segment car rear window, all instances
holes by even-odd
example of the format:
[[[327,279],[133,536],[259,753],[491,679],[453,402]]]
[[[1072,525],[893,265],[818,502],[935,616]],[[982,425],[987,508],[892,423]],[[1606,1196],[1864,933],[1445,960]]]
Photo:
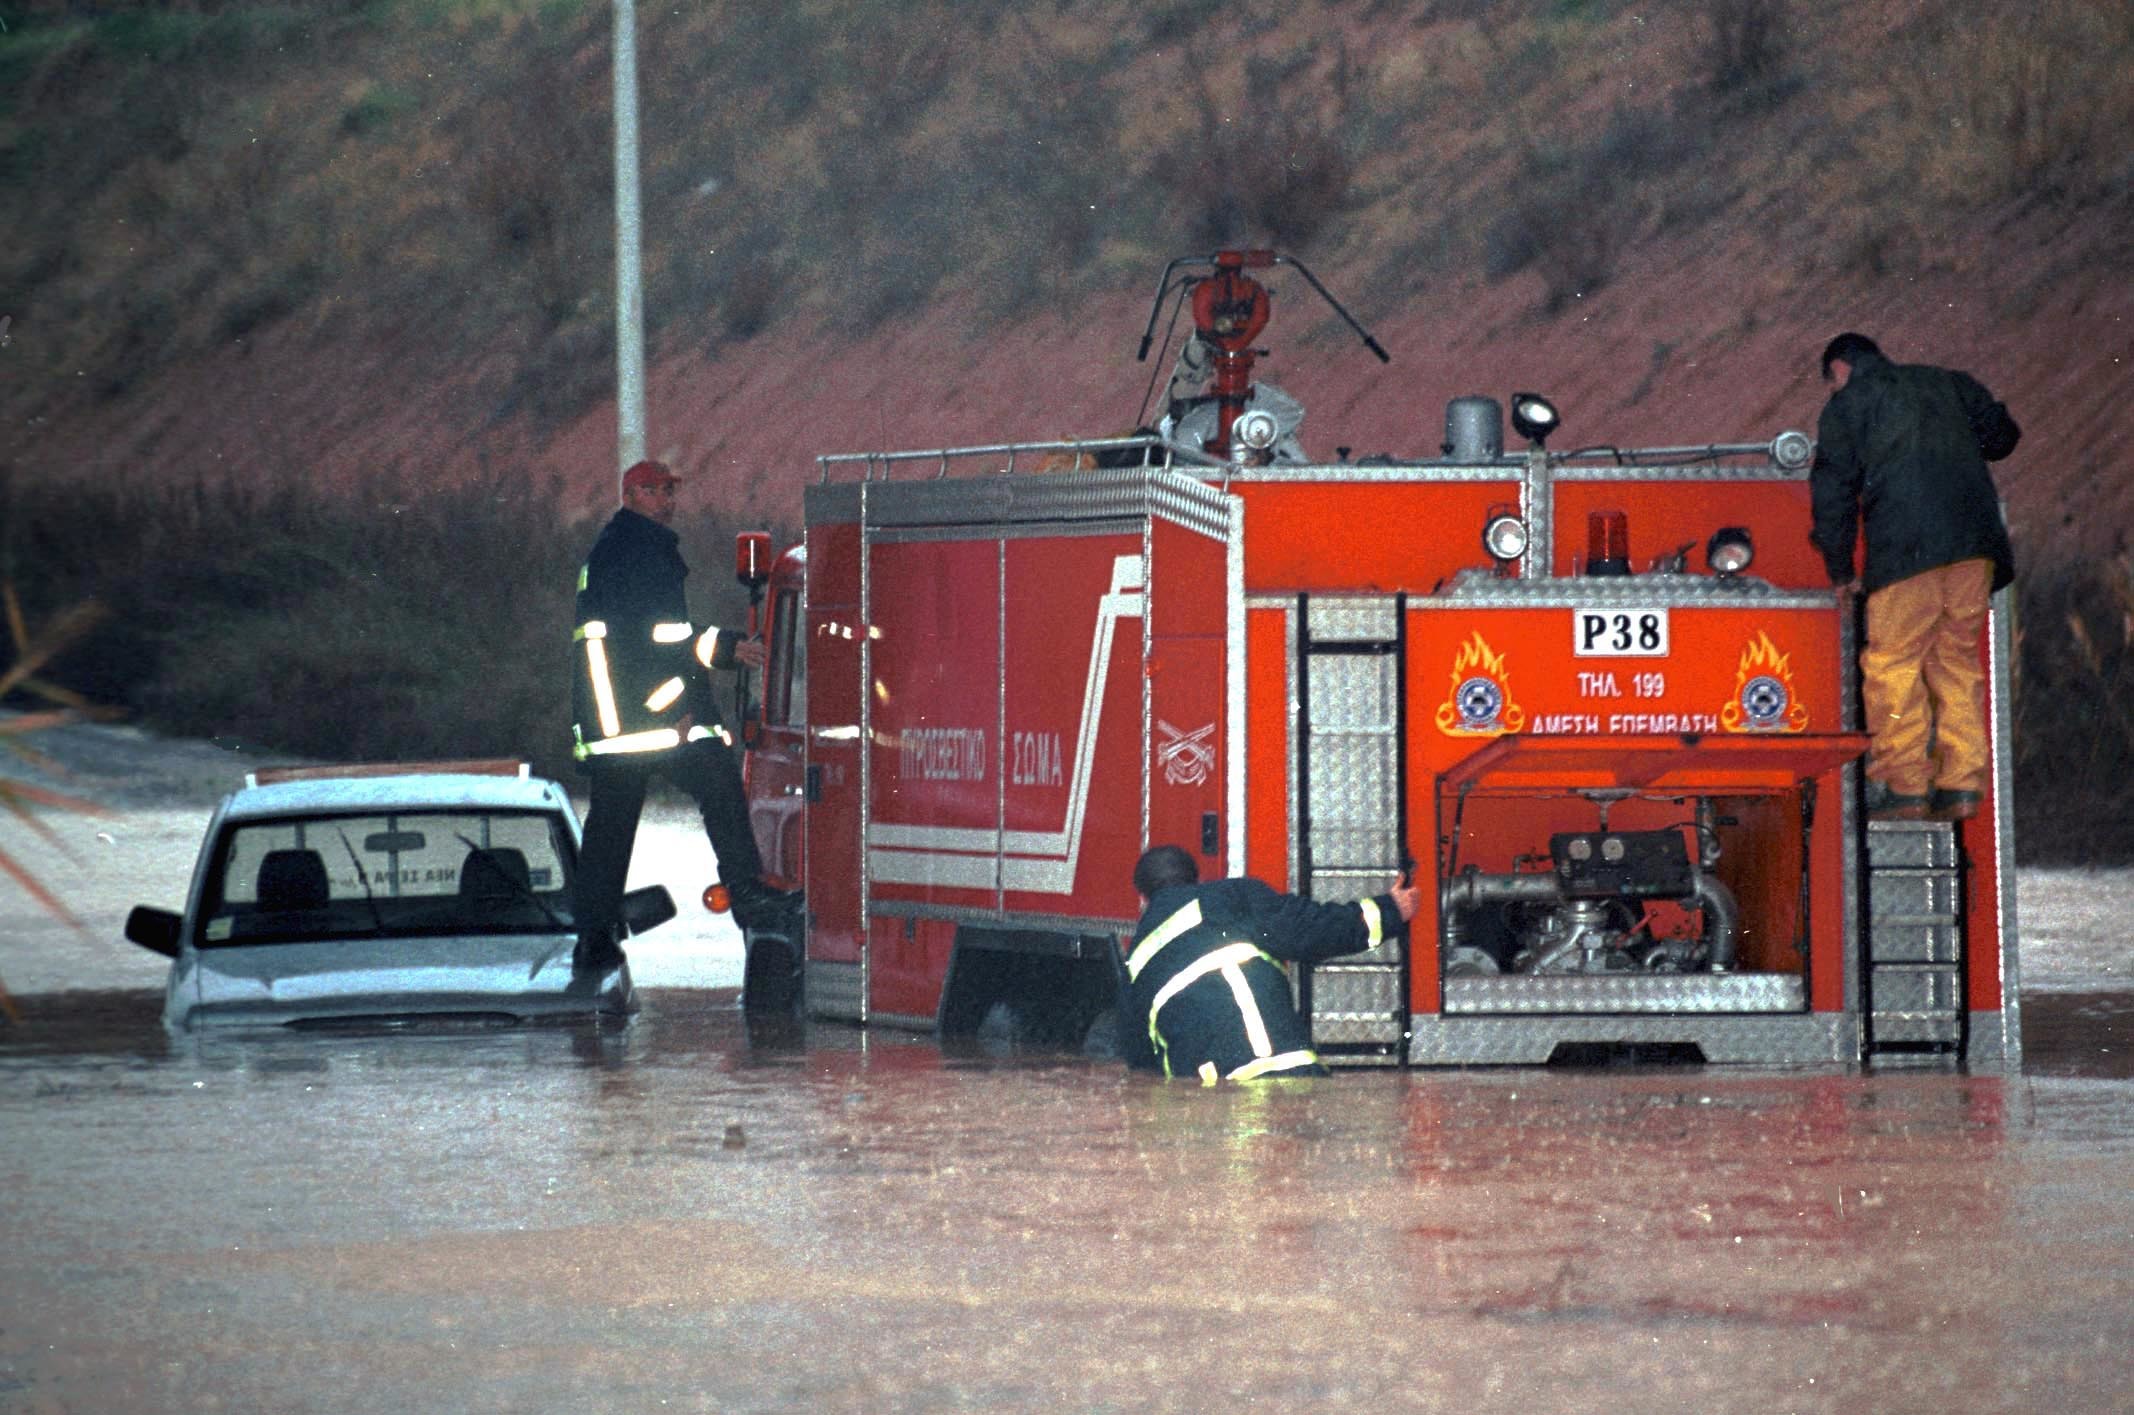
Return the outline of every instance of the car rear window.
[[[203,946],[405,933],[512,932],[570,926],[570,850],[561,820],[550,812],[439,810],[306,817],[248,822],[227,830],[219,843],[199,940]]]

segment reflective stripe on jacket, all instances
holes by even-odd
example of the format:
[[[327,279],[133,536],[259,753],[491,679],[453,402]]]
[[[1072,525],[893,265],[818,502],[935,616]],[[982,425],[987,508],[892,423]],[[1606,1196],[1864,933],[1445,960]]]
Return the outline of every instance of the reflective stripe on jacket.
[[[729,740],[719,721],[704,668],[732,668],[737,632],[689,622],[684,584],[688,573],[673,530],[624,507],[604,527],[579,574],[573,650],[574,694],[573,755],[580,761],[672,750],[686,741],[715,736]]]
[[[1306,1022],[1296,1010],[1282,960],[1314,962],[1374,946],[1386,938],[1388,921],[1399,923],[1390,897],[1330,905],[1279,893],[1256,879],[1228,879],[1160,891],[1143,917],[1127,961],[1129,981],[1121,1006],[1121,1040],[1128,1064],[1170,1075],[1197,1075],[1207,1082],[1320,1070]]]

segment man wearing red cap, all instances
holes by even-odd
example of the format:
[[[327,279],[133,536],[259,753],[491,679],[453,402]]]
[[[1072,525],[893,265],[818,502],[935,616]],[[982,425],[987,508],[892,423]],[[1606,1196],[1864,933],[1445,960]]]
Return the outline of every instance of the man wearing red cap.
[[[573,751],[591,781],[576,889],[577,948],[573,967],[600,975],[621,963],[620,910],[634,838],[649,780],[661,773],[696,800],[738,923],[759,927],[796,905],[799,896],[764,884],[731,739],[719,721],[705,669],[761,668],[765,647],[733,629],[695,626],[689,621],[684,583],[688,572],[672,528],[677,477],[663,463],[647,460],[632,465],[622,479],[622,505],[603,529],[580,572],[576,604]]]

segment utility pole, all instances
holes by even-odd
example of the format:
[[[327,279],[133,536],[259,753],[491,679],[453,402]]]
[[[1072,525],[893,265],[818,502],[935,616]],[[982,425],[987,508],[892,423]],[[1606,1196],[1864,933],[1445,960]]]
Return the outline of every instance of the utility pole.
[[[644,349],[640,253],[641,243],[638,137],[638,97],[634,0],[614,0],[613,47],[613,77],[616,250],[616,341],[618,445],[618,474],[645,456]]]

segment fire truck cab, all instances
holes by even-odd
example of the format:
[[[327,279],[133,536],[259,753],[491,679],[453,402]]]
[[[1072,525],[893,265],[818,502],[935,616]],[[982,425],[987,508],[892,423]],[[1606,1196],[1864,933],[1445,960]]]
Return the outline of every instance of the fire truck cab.
[[[1108,1015],[1138,911],[1131,866],[1149,844],[1184,844],[1209,876],[1244,873],[1319,899],[1361,898],[1411,873],[1426,898],[1405,939],[1303,972],[1293,980],[1322,1056],[1335,1065],[1537,1063],[1628,1050],[1656,1058],[1783,1065],[2019,1061],[2010,825],[2007,613],[1998,603],[1984,640],[1998,768],[1985,809],[1964,822],[1864,820],[1853,616],[1809,543],[1809,437],[1636,449],[1550,450],[1556,411],[1533,393],[1511,396],[1512,449],[1494,397],[1457,397],[1432,455],[1325,461],[1304,452],[1296,401],[1250,376],[1268,299],[1253,271],[1301,265],[1267,252],[1223,252],[1164,275],[1192,305],[1196,331],[1162,423],[1133,437],[823,456],[805,497],[805,540],[766,562],[769,660],[746,771],[767,867],[806,883],[806,917],[749,937],[748,1004],[858,1022],[968,1031],[1001,1005],[1029,1032],[1071,1042]]]

